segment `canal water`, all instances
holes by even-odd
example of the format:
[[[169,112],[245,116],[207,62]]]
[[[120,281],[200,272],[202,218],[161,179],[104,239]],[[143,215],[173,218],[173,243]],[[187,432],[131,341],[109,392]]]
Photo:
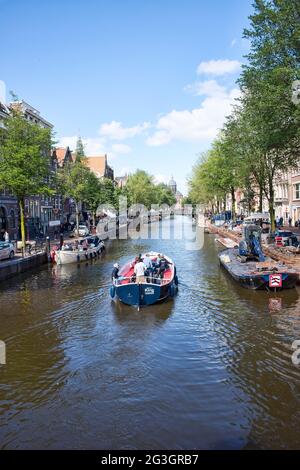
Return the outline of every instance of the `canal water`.
[[[204,247],[200,251],[186,250],[185,240],[112,240],[103,259],[76,265],[43,267],[2,283],[0,287],[0,339],[6,342],[6,365],[0,367],[0,449],[6,449],[185,449],[300,448],[300,368],[292,363],[292,342],[300,337],[300,303],[298,290],[285,291],[277,295],[245,290],[234,283],[220,267],[217,259],[218,247],[212,235],[205,235]],[[176,261],[180,284],[177,298],[139,311],[110,300],[108,285],[113,262],[122,263],[139,253],[150,249],[166,253]],[[182,223],[178,216],[172,224]]]

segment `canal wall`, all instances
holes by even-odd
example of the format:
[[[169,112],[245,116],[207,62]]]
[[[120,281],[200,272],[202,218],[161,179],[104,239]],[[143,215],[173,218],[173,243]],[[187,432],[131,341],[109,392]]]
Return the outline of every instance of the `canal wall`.
[[[40,253],[23,258],[5,261],[0,263],[0,281],[3,281],[13,276],[27,271],[33,268],[35,268],[43,264],[47,263],[48,259],[46,253]]]

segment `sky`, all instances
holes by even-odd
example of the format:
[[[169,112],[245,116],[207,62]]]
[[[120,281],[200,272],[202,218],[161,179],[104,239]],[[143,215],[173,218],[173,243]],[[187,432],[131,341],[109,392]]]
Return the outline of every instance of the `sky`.
[[[54,0],[47,2],[32,0],[0,0],[1,35],[0,48],[0,100],[10,101],[10,90],[40,111],[41,115],[54,125],[55,139],[59,145],[68,145],[74,150],[78,134],[82,137],[88,156],[107,154],[109,163],[114,168],[116,177],[134,171],[138,168],[148,171],[159,181],[167,182],[173,175],[181,192],[187,193],[186,178],[191,175],[193,166],[201,153],[209,148],[239,92],[236,82],[250,45],[242,36],[252,10],[251,0]]]

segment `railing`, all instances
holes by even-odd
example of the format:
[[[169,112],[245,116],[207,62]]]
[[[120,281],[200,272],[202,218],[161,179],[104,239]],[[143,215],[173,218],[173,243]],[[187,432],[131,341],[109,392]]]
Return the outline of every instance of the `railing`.
[[[161,286],[169,283],[170,281],[170,279],[164,279],[158,278],[151,276],[145,276],[145,282],[143,282],[143,284],[146,283],[148,284],[159,285]],[[116,279],[114,279],[113,283],[116,287],[117,286],[123,285],[123,281],[130,281],[124,285],[132,284],[138,284],[137,282],[132,280],[133,279],[132,275],[131,277],[124,277],[120,276],[120,278]]]

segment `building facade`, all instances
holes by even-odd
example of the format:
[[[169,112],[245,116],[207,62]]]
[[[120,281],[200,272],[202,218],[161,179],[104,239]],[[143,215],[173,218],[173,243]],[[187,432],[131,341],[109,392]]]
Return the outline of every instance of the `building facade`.
[[[76,222],[76,210],[74,201],[70,198],[61,196],[57,196],[57,209],[58,209],[56,218],[60,220],[60,224],[64,226],[65,229],[69,229],[72,224]],[[52,154],[53,164],[56,168],[56,170],[64,167],[68,164],[72,164],[75,160],[74,154],[69,147],[58,147],[54,149]]]
[[[51,235],[52,232],[54,232],[56,227],[60,225],[60,220],[57,214],[59,203],[58,196],[54,196],[32,195],[24,199],[25,215],[25,221],[26,237],[29,239],[39,236]],[[19,101],[10,102],[10,108],[21,113],[24,118],[25,119],[32,124],[51,130],[53,129],[53,125],[42,116],[38,110],[23,100]],[[51,174],[56,171],[56,164],[52,156],[49,155],[49,162]],[[51,177],[48,177],[47,183],[51,186]]]
[[[0,230],[6,230],[12,240],[16,240],[18,237],[18,230],[19,210],[18,203],[17,199],[6,190],[0,191]],[[0,102],[0,129],[5,129],[5,121],[9,115],[9,108],[4,104]]]
[[[25,198],[24,203],[26,237],[29,239],[39,236],[49,234],[54,231],[56,226],[60,224],[60,220],[58,216],[59,207],[61,203],[58,195],[49,197],[37,195],[32,195]],[[7,229],[11,238],[16,239],[19,235],[19,211],[16,199],[12,195],[5,193],[0,194],[0,210],[1,218],[0,222],[1,226]],[[6,106],[1,105],[1,110],[0,123],[1,127],[5,127],[5,121],[11,110],[20,112],[27,121],[35,125],[52,130],[53,125],[42,116],[39,111],[23,100],[21,101],[15,101]],[[49,162],[51,174],[56,171],[56,161],[49,154]],[[46,182],[51,186],[51,175]]]
[[[106,154],[102,156],[90,156],[86,157],[87,164],[91,171],[93,171],[95,175],[99,178],[106,178],[111,180],[114,181],[114,172],[113,168],[108,165],[107,159],[107,155]]]
[[[168,184],[168,187],[171,191],[175,197],[176,199],[175,209],[177,210],[181,210],[182,208],[182,204],[183,196],[181,192],[177,190],[177,184],[173,177],[174,176],[172,176]]]

